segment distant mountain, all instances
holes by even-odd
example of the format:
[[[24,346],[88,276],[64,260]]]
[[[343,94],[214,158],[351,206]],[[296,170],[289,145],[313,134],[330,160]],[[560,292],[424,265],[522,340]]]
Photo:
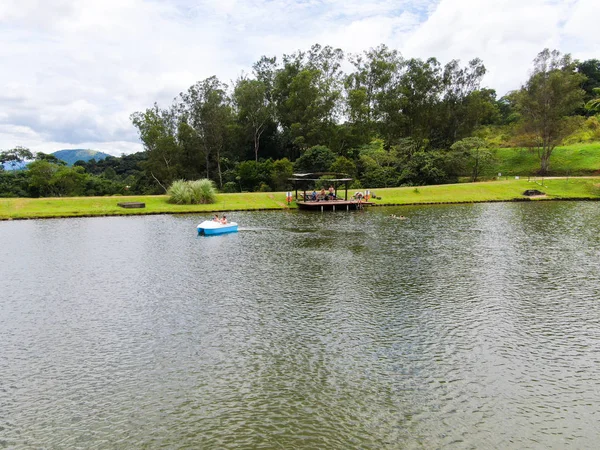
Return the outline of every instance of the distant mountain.
[[[52,153],[52,155],[61,160],[66,162],[70,167],[76,162],[81,160],[86,162],[94,158],[97,161],[102,160],[111,155],[98,151],[86,149],[64,149]]]

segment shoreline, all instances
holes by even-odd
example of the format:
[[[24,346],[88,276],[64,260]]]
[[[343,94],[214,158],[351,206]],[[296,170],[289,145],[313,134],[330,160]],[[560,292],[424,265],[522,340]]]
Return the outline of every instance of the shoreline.
[[[217,194],[217,203],[200,205],[182,205],[168,204],[166,195],[152,196],[73,197],[47,198],[0,198],[0,221],[84,217],[105,217],[171,214],[203,214],[248,211],[297,210],[295,202],[288,204],[284,192]],[[373,189],[372,207],[392,207],[447,204],[460,204],[506,202],[553,201],[600,201],[600,177],[567,178],[559,178],[546,180],[544,185],[521,180],[509,180],[441,185]],[[146,206],[142,209],[133,209],[121,208],[116,204],[125,201],[143,202]],[[543,190],[545,195],[532,198],[524,196],[522,192],[533,187]]]

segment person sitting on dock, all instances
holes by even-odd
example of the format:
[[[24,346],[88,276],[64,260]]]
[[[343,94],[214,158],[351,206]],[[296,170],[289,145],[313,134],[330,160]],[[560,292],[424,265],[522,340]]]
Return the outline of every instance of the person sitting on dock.
[[[318,199],[322,200],[325,200],[326,198],[326,192],[324,187],[323,187],[320,192],[320,198]]]
[[[334,185],[330,185],[329,189],[328,198],[330,200],[334,200],[336,199],[335,190],[333,186]]]
[[[312,201],[316,201],[317,199],[317,194],[315,190],[314,189],[310,197],[310,198]]]
[[[222,220],[221,218],[220,223],[225,225],[226,223],[227,225],[227,220],[226,215],[223,215]]]

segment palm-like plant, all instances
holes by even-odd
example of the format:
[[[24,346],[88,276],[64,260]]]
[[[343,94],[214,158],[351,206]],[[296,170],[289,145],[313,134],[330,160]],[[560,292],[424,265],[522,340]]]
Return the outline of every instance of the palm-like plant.
[[[178,180],[172,183],[167,192],[169,202],[177,204],[203,204],[214,203],[216,200],[216,196],[214,186],[212,181],[208,179],[203,179],[199,180],[191,181]]]
[[[600,88],[594,88],[593,91],[597,96],[597,98],[591,100],[586,104],[586,108],[593,111],[600,111]]]

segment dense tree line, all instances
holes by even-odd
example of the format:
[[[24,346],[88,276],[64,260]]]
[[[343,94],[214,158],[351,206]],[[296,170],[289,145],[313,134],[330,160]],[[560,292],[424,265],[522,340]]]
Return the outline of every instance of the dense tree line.
[[[29,163],[24,170],[0,170],[0,197],[39,197],[62,196],[89,196],[122,195],[131,193],[140,194],[148,194],[157,193],[156,184],[147,177],[139,165],[148,158],[144,152],[120,157],[109,157],[101,161],[92,160],[87,162],[78,161],[71,168],[53,155],[41,153],[34,154],[28,149],[21,147],[0,152],[0,162],[17,166],[25,162]]]
[[[477,156],[477,174],[487,159],[478,157],[490,152],[479,144],[454,145],[474,136],[485,126],[510,127],[511,143],[537,149],[540,153],[540,172],[548,172],[551,151],[573,127],[564,118],[574,114],[589,115],[591,111],[583,109],[584,101],[593,98],[595,89],[600,85],[600,60],[591,60],[579,63],[555,51],[543,50],[534,62],[534,72],[522,88],[499,99],[493,89],[480,87],[486,70],[482,61],[477,58],[462,66],[456,59],[442,66],[436,59],[405,59],[398,52],[383,45],[356,55],[346,55],[339,49],[315,45],[307,51],[299,51],[281,58],[263,57],[253,65],[251,75],[241,77],[230,87],[213,77],[197,83],[181,94],[166,109],[157,105],[131,116],[148,154],[146,172],[163,188],[175,179],[212,178],[221,190],[285,189],[285,174],[294,171],[343,171],[355,177],[364,185],[372,187],[451,182],[461,175],[472,175],[474,152]],[[342,67],[346,61],[350,63],[353,71],[344,74]]]
[[[169,106],[155,105],[130,117],[146,150],[142,153],[86,163],[80,162],[70,169],[43,158],[30,164],[26,174],[12,173],[13,189],[6,190],[7,173],[2,174],[2,192],[17,195],[102,195],[124,193],[164,193],[172,182],[179,179],[210,178],[223,192],[288,189],[287,178],[294,172],[344,172],[356,179],[356,184],[373,188],[380,187],[455,182],[462,175],[476,181],[493,156],[489,147],[500,144],[527,147],[539,152],[541,173],[549,172],[551,151],[588,116],[595,114],[600,83],[600,60],[578,62],[556,51],[544,50],[535,58],[533,72],[522,88],[498,99],[495,90],[480,86],[486,70],[482,60],[475,59],[463,65],[455,59],[444,65],[435,59],[406,59],[395,50],[382,45],[359,54],[346,55],[342,50],[315,45],[306,51],[299,51],[279,58],[262,56],[252,67],[251,73],[239,77],[230,87],[214,76],[198,82],[177,96]],[[15,150],[1,153],[6,161],[20,157]],[[348,74],[342,67],[352,67]]]

